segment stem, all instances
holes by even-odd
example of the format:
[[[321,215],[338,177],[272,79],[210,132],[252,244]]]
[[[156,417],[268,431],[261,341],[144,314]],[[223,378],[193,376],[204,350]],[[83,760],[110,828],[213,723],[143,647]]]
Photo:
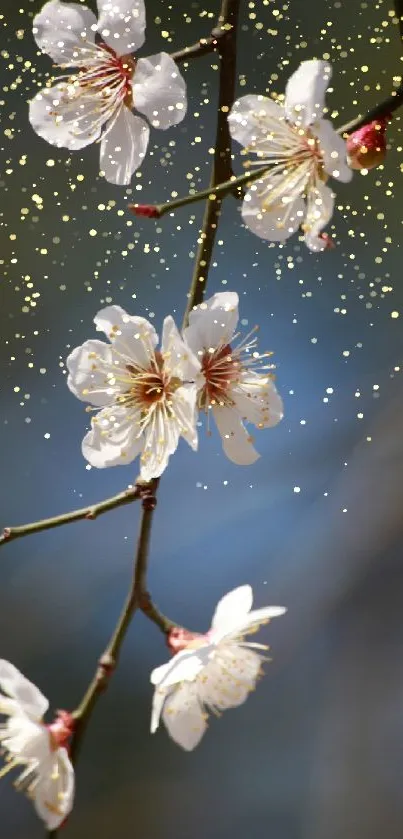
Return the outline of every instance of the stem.
[[[181,63],[189,59],[197,58],[214,51],[218,48],[220,39],[225,37],[228,33],[228,29],[227,24],[234,24],[230,19],[231,12],[230,3],[223,1],[217,23],[208,38],[202,38],[197,42],[189,47],[184,48],[171,54],[171,58],[177,63]]]
[[[137,483],[134,487],[128,489],[116,495],[95,504],[50,518],[39,520],[35,522],[15,527],[5,527],[0,537],[0,546],[13,540],[29,534],[46,530],[83,519],[92,520],[96,518],[100,515],[122,505],[130,503],[141,497],[142,489],[141,484]]]
[[[390,115],[403,104],[403,84],[400,84],[398,88],[386,99],[377,105],[364,116],[360,115],[344,125],[337,129],[339,134],[350,133],[375,120]]]
[[[73,714],[76,721],[76,726],[71,743],[71,758],[74,763],[77,759],[83,735],[90,716],[103,690],[107,687],[110,674],[116,667],[123,642],[132,618],[143,597],[146,578],[151,524],[156,502],[155,493],[157,486],[156,480],[150,488],[148,495],[143,500],[143,508],[137,545],[134,562],[132,580],[123,609],[107,646],[99,661],[95,674],[79,705]]]
[[[171,58],[178,64],[186,61],[189,59],[197,58],[214,51],[217,47],[217,37],[210,36],[210,37],[201,39],[194,44],[171,54]]]
[[[189,194],[173,201],[158,205],[142,205],[130,204],[128,208],[138,215],[146,215],[152,218],[159,218],[170,212],[172,212],[181,207],[206,199],[213,200],[218,196],[222,198],[231,193],[235,192],[240,187],[256,180],[269,171],[269,167],[265,165],[253,171],[249,171],[237,177],[233,175],[230,179],[220,183],[214,186],[193,194]],[[146,206],[146,213],[142,212],[142,206]]]
[[[236,48],[237,26],[240,0],[223,0],[218,23],[219,27],[225,29],[225,37],[220,38],[218,44],[220,63],[218,109],[215,149],[210,185],[212,191],[219,184],[230,180],[232,175],[231,158],[231,140],[227,118],[234,101],[236,78]],[[202,302],[206,286],[222,203],[220,195],[208,200],[206,206],[192,280],[188,296],[188,301],[183,320],[183,327],[187,325],[190,312],[194,307]]]

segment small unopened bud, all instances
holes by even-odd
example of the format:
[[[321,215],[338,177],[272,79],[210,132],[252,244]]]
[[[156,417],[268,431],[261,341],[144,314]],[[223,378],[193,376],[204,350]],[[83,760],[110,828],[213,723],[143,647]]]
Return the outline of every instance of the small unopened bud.
[[[348,162],[350,167],[357,170],[374,168],[384,161],[386,154],[386,128],[390,117],[382,117],[363,126],[349,136],[346,143]]]
[[[153,218],[159,218],[160,214],[157,206],[153,205],[137,204],[139,205],[131,204],[127,206],[135,215],[144,217]]]

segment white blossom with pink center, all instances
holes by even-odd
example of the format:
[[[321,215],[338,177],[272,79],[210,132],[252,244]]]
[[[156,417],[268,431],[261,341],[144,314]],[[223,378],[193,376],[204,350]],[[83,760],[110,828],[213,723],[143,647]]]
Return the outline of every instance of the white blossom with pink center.
[[[255,632],[272,618],[282,615],[287,611],[284,607],[270,606],[252,611],[253,594],[250,585],[244,585],[230,592],[219,601],[213,617],[211,628],[206,635],[198,635],[178,629],[172,631],[171,648],[178,651],[169,662],[153,670],[151,674],[151,681],[155,688],[152,710],[151,727],[152,734],[158,729],[161,716],[169,734],[176,743],[186,750],[191,751],[198,745],[207,727],[207,708],[218,715],[220,711],[242,705],[256,685],[264,658],[262,651],[268,651],[268,646],[245,640],[245,636]]]
[[[0,741],[6,762],[0,773],[0,778],[18,767],[24,769],[15,782],[16,789],[25,792],[32,800],[37,812],[49,831],[56,830],[64,821],[73,807],[74,793],[74,770],[68,755],[67,745],[73,729],[73,718],[66,712],[59,712],[54,723],[46,726],[42,720],[48,708],[48,701],[37,688],[28,680],[8,661],[0,660],[0,714],[9,718],[0,727]]]
[[[92,427],[82,442],[83,455],[92,466],[99,468],[130,463],[140,455],[141,478],[148,481],[161,475],[167,465],[169,457],[177,448],[180,436],[184,437],[193,450],[197,450],[197,388],[195,381],[200,369],[200,363],[181,338],[172,317],[166,317],[163,326],[161,350],[157,350],[158,336],[152,324],[144,318],[129,315],[120,306],[112,305],[101,310],[94,319],[97,329],[105,333],[111,343],[91,339],[72,351],[66,362],[69,373],[67,383],[71,391],[80,399],[90,404],[89,411],[99,411],[92,419]]]
[[[332,126],[331,122],[323,118],[326,91],[331,77],[331,66],[324,60],[303,61],[287,82],[284,106],[263,95],[247,95],[236,101],[228,118],[232,137],[244,147],[243,155],[256,154],[256,161],[248,161],[248,166],[270,164],[270,170],[250,186],[246,193],[242,208],[242,217],[248,228],[261,238],[279,242],[285,241],[301,226],[307,246],[311,251],[321,251],[328,246],[328,238],[321,232],[333,215],[334,194],[326,184],[329,176],[344,182],[351,181],[352,172],[347,163],[345,142]]]
[[[50,0],[35,17],[33,23],[33,34],[40,49],[51,57],[54,63],[63,69],[76,68],[71,75],[59,77],[54,85],[43,88],[30,103],[29,118],[35,132],[54,146],[78,150],[96,141],[100,141],[100,169],[108,181],[120,185],[129,184],[134,171],[142,164],[149,141],[149,125],[164,130],[180,122],[185,116],[187,104],[185,83],[173,59],[165,52],[138,60],[131,54],[144,43],[145,21],[145,9],[143,0],[97,0],[99,19],[84,5]],[[133,108],[145,116],[148,122],[132,112]]]
[[[212,413],[222,439],[224,451],[231,461],[239,465],[253,464],[259,456],[252,443],[252,439],[244,427],[243,420],[252,424],[259,429],[273,427],[283,418],[283,405],[273,381],[273,365],[267,362],[272,353],[259,353],[257,349],[256,328],[241,340],[237,331],[238,315],[238,295],[233,292],[222,292],[215,295],[192,310],[189,317],[189,325],[184,331],[185,341],[201,362],[201,374],[198,379],[198,407],[208,414]]]

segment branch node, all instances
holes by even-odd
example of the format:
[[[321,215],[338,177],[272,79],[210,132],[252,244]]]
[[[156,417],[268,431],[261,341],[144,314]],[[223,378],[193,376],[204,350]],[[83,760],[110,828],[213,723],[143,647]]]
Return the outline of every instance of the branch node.
[[[138,489],[140,497],[142,502],[142,506],[145,511],[153,511],[156,507],[157,503],[156,492],[158,481],[154,479],[154,480],[150,482],[146,482],[142,483],[140,480],[138,483]]]
[[[97,676],[98,688],[102,690],[106,689],[108,685],[110,677],[112,674],[116,666],[116,662],[110,653],[106,652],[99,658],[98,667],[98,671]]]
[[[151,597],[148,591],[142,591],[139,595],[138,601],[138,605],[141,611],[146,614],[150,612],[151,604]]]

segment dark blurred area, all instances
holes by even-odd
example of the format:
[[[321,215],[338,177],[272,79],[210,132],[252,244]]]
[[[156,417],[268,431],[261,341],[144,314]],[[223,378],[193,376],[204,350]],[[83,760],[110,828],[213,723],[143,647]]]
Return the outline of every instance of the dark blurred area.
[[[224,458],[217,434],[201,427],[198,455],[181,445],[162,481],[152,535],[149,582],[156,603],[173,619],[199,631],[207,629],[216,601],[229,589],[245,582],[253,584],[256,605],[284,604],[289,613],[262,631],[260,640],[270,643],[273,660],[262,683],[244,706],[214,721],[197,751],[183,754],[162,730],[149,736],[151,691],[149,672],[168,657],[162,636],[142,615],[134,618],[117,673],[94,714],[79,763],[76,807],[62,835],[67,839],[135,837],[146,839],[237,839],[267,835],[277,839],[402,839],[403,703],[402,645],[403,440],[401,227],[402,133],[398,111],[388,130],[390,149],[383,167],[334,187],[338,197],[330,232],[338,247],[315,256],[294,236],[283,247],[262,242],[242,227],[238,205],[231,197],[225,202],[208,291],[234,289],[240,294],[241,329],[260,323],[260,348],[275,350],[278,386],[285,403],[285,418],[276,429],[255,434],[261,458],[252,468],[238,468]],[[77,153],[51,147],[34,134],[27,120],[27,103],[52,72],[51,60],[38,53],[30,29],[41,2],[3,0],[1,26],[1,389],[1,450],[0,523],[8,526],[52,515],[113,495],[136,478],[136,467],[89,470],[79,448],[89,417],[66,388],[64,361],[70,349],[96,333],[92,321],[97,310],[111,301],[152,320],[158,330],[166,313],[182,318],[203,209],[195,204],[157,222],[130,217],[126,203],[163,201],[207,185],[215,127],[218,58],[209,55],[184,67],[189,97],[188,116],[178,128],[152,133],[148,157],[128,189],[111,186],[100,178],[96,145]],[[98,518],[22,539],[1,548],[0,656],[13,662],[48,695],[53,709],[74,707],[80,700],[116,620],[129,583],[139,512],[133,504]],[[344,124],[387,97],[400,80],[402,49],[390,5],[349,0],[293,0],[241,3],[237,94],[283,92],[287,78],[304,58],[329,58],[334,72],[328,104],[336,125]],[[220,3],[148,1],[147,38],[140,55],[175,50],[209,33]],[[38,839],[45,834],[28,803],[5,778],[0,785],[0,839]],[[234,143],[234,170],[240,174],[242,162]]]

